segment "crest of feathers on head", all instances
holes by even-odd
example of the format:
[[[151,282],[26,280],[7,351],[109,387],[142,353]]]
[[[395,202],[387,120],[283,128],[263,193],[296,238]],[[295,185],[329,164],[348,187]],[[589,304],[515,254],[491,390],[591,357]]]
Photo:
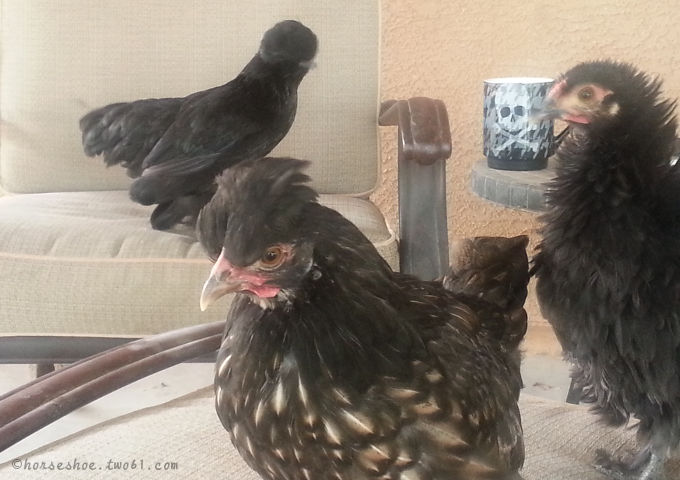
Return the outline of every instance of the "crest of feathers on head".
[[[316,53],[317,45],[317,37],[310,29],[299,22],[292,20],[286,20],[278,23],[264,34],[260,47],[259,54],[266,62],[287,61],[309,61],[313,59]]]
[[[230,250],[232,261],[240,260],[246,263],[257,258],[270,242],[292,241],[295,234],[294,228],[299,222],[303,208],[311,202],[316,202],[318,195],[307,183],[311,178],[303,172],[311,162],[292,158],[265,157],[260,159],[246,161],[234,167],[228,169],[216,179],[218,189],[212,199],[202,210],[197,223],[197,231],[199,239],[211,257],[216,258],[223,247]]]

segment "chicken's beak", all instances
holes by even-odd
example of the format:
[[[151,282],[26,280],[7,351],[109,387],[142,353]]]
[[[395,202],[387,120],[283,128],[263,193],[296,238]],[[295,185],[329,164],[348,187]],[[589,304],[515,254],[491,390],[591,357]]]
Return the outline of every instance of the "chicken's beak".
[[[591,123],[592,113],[583,110],[576,106],[571,106],[567,104],[560,104],[552,99],[548,99],[543,106],[534,115],[535,120],[553,120],[557,119],[565,121],[571,124],[581,124],[583,125]]]
[[[538,108],[533,114],[533,118],[538,121],[549,120],[553,120],[562,117],[565,112],[563,109],[559,108],[557,100],[561,97],[566,87],[566,82],[563,80],[555,83],[548,93],[543,105]]]
[[[545,101],[543,105],[533,113],[533,118],[538,121],[548,120],[552,120],[557,119],[562,117],[565,112],[558,107],[554,99],[549,98]]]
[[[228,260],[224,256],[224,250],[223,250],[212,268],[208,279],[204,284],[200,300],[200,305],[201,311],[205,311],[209,306],[224,295],[242,290],[242,281],[232,276],[234,268]]]

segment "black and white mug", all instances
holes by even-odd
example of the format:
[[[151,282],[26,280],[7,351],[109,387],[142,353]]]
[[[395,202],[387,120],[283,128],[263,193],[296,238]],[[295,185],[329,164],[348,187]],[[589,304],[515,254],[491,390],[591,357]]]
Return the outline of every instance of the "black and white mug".
[[[507,77],[484,80],[484,107],[483,148],[490,168],[509,170],[538,170],[546,167],[548,158],[553,152],[553,120],[540,118],[532,113],[541,110],[554,79],[539,77]]]

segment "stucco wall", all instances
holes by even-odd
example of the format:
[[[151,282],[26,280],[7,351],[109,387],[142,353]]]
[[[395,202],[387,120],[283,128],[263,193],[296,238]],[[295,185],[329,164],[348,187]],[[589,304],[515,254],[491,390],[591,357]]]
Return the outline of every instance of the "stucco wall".
[[[680,97],[680,13],[677,0],[647,1],[623,0],[570,0],[563,2],[536,0],[513,1],[463,0],[382,0],[382,29],[381,90],[383,99],[427,96],[441,99],[447,104],[453,136],[453,154],[448,163],[447,194],[450,238],[480,235],[505,235],[530,234],[532,249],[538,238],[536,231],[538,224],[535,214],[498,207],[475,196],[469,189],[469,173],[473,162],[481,156],[482,81],[486,78],[505,76],[555,76],[578,62],[589,59],[612,58],[631,62],[647,72],[658,74],[664,79],[667,95],[674,98]],[[373,198],[392,224],[396,228],[396,168],[395,133],[393,129],[382,129],[383,151],[382,181]],[[538,311],[532,287],[527,305],[530,316],[529,350],[556,353],[559,349]]]

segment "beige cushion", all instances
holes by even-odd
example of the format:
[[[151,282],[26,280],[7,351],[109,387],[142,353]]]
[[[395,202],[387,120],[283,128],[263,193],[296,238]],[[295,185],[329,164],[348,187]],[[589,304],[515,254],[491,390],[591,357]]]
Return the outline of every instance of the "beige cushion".
[[[126,191],[27,194],[0,197],[0,306],[0,334],[74,334],[140,336],[225,318],[228,302],[226,298],[203,314],[199,311],[198,302],[202,286],[211,264],[189,228],[169,232],[153,231],[148,224],[150,209],[130,202]],[[376,207],[366,199],[322,194],[321,201],[353,221],[376,245],[383,256],[396,268],[398,262],[396,241]]]
[[[378,167],[376,111],[378,95],[378,2],[362,0],[256,0],[246,1],[204,0],[200,2],[181,0],[118,0],[109,2],[86,0],[3,0],[1,20],[0,111],[2,118],[0,133],[0,175],[5,191],[20,192],[103,190],[126,188],[129,181],[120,167],[105,169],[101,160],[85,158],[80,145],[79,118],[91,109],[113,102],[155,97],[180,96],[222,84],[234,77],[257,50],[262,34],[276,22],[288,18],[299,19],[315,31],[319,38],[318,66],[303,81],[299,91],[299,111],[293,129],[274,153],[315,161],[310,171],[318,190],[327,193],[365,194],[376,186]]]
[[[52,472],[39,472],[13,468],[10,463],[0,466],[0,476],[10,479],[49,478],[94,479],[127,478],[138,480],[156,479],[163,473],[174,479],[260,480],[258,476],[247,467],[233,447],[214,410],[212,388],[208,387],[169,403],[132,413],[87,429],[21,457],[32,462],[66,461],[94,462],[96,467],[103,467],[111,459],[144,461],[144,468],[126,472],[99,470],[83,472],[69,472],[67,476],[59,476]],[[587,409],[530,396],[524,394],[520,400],[526,444],[526,460],[522,475],[525,480],[608,480],[591,466],[595,449],[602,448],[621,450],[634,446],[632,431],[603,427]],[[668,478],[678,478],[680,474],[680,461],[674,460],[668,466]],[[159,461],[159,467],[169,469],[160,473],[154,469]]]

